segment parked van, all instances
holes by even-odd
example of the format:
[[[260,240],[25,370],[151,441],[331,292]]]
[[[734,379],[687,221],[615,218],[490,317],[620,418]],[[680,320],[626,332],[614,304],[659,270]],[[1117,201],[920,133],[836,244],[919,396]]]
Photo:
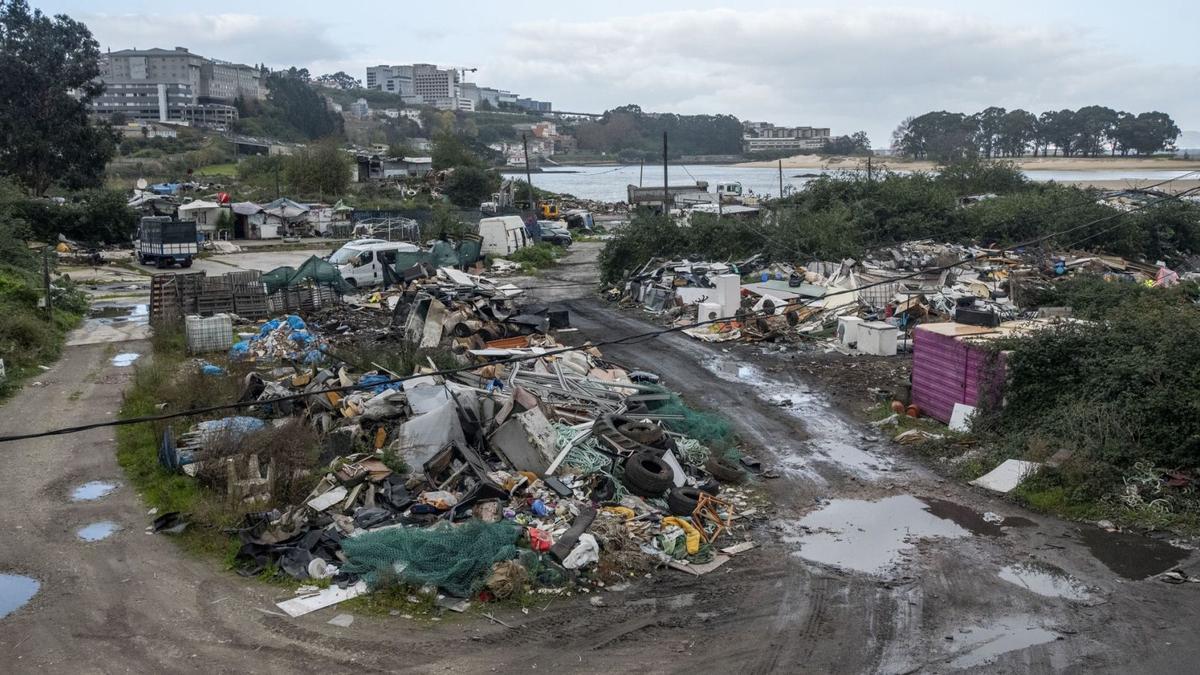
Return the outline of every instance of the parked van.
[[[512,253],[533,243],[527,232],[522,218],[518,216],[501,216],[481,219],[479,225],[479,235],[482,240],[482,254],[503,257]]]
[[[348,243],[329,257],[328,261],[335,266],[348,282],[357,287],[367,287],[377,285],[384,281],[384,265],[389,266],[394,272],[398,252],[408,253],[421,251],[418,246],[405,242],[390,242],[379,240],[356,240]]]

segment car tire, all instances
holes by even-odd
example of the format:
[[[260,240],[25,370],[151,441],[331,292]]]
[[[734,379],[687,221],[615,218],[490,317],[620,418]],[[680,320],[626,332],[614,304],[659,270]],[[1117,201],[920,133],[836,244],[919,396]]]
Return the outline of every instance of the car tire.
[[[690,516],[696,510],[702,490],[692,487],[685,486],[671,488],[667,496],[667,503],[669,511],[674,515],[681,516]]]
[[[185,260],[179,265],[183,268],[189,268],[192,266],[193,260],[189,258]]]
[[[713,477],[720,481],[727,483],[738,483],[743,480],[744,474],[740,468],[733,461],[711,454],[704,467]]]
[[[673,486],[673,471],[661,458],[650,453],[641,452],[632,455],[625,461],[625,482],[630,491],[642,497],[659,497]]]

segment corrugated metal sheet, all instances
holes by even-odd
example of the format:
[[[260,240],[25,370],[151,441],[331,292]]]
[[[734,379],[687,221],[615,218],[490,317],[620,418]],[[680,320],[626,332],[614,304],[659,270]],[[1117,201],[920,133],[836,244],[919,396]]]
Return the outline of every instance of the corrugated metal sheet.
[[[980,383],[999,380],[990,380],[985,375],[988,365],[987,353],[981,347],[969,344],[953,336],[919,326],[914,330],[912,392],[912,403],[918,406],[924,414],[948,424],[955,403],[978,405]],[[998,362],[1003,369],[1003,359]]]

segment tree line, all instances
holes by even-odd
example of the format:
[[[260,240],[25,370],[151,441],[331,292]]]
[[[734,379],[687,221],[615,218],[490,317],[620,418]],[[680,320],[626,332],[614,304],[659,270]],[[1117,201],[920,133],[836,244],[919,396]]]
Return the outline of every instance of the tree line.
[[[661,159],[663,131],[669,134],[669,156],[676,157],[683,155],[726,155],[741,154],[742,123],[733,115],[686,115],[646,113],[638,105],[625,105],[605,112],[598,120],[580,123],[573,130],[580,150],[617,154],[622,161],[636,162],[641,159]]]
[[[994,106],[970,115],[944,111],[930,112],[904,120],[893,133],[893,149],[900,155],[916,159],[948,161],[975,156],[990,158],[1036,156],[1095,157],[1106,155],[1148,155],[1172,148],[1181,131],[1169,114],[1156,111],[1135,114],[1094,104],[1075,110],[1047,111],[1037,115],[1022,109],[1009,110]]]

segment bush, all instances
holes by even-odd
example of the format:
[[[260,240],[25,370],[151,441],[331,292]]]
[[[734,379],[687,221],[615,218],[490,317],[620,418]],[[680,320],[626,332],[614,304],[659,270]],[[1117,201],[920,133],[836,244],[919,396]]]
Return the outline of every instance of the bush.
[[[1102,310],[1112,298],[1085,308],[1083,314],[1104,318],[1090,323],[1072,322],[1022,338],[998,342],[994,348],[1011,350],[1006,359],[1005,406],[985,411],[976,428],[990,433],[1014,455],[1042,459],[1060,449],[1071,450],[1073,458],[1061,468],[1077,498],[1097,498],[1122,489],[1121,477],[1140,464],[1167,469],[1200,467],[1200,340],[1200,313],[1181,291],[1146,291],[1134,285],[1113,285],[1100,294],[1091,282],[1078,282],[1079,297],[1120,296],[1110,309]]]
[[[561,255],[562,249],[558,246],[547,243],[541,243],[525,247],[507,256],[508,260],[521,264],[525,271],[532,271],[554,265],[557,258]]]

